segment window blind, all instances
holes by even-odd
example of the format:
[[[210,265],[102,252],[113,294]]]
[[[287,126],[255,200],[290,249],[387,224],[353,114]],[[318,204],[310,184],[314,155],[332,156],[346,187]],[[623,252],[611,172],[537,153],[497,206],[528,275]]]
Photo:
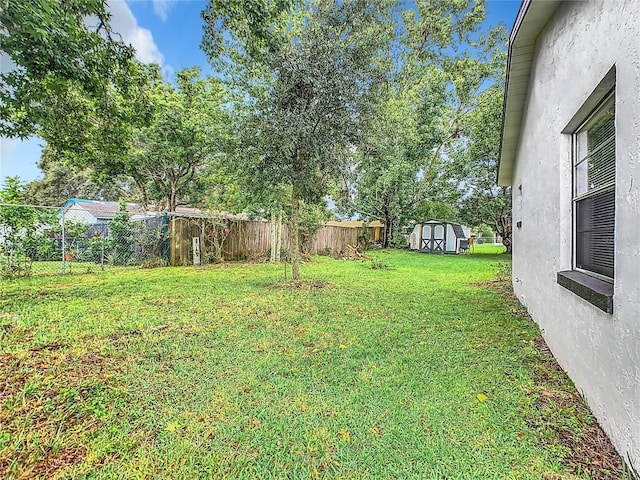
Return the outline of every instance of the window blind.
[[[615,194],[614,190],[609,190],[593,196],[588,197],[576,203],[576,267],[612,278],[614,277],[614,258]]]
[[[575,195],[575,267],[610,278],[614,278],[614,266],[615,246],[614,242],[615,222],[615,165],[616,161],[615,142],[615,114],[613,98],[611,97],[600,107],[576,134]]]

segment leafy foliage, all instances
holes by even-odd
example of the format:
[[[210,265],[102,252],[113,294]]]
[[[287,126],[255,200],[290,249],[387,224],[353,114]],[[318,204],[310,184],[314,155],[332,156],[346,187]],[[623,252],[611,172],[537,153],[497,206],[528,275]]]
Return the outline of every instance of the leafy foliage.
[[[211,2],[203,16],[206,23],[203,46],[212,64],[232,82],[232,88],[240,94],[237,108],[245,113],[241,118],[245,173],[251,190],[260,192],[290,187],[291,221],[293,231],[292,262],[294,279],[299,279],[299,255],[298,234],[300,219],[300,202],[318,203],[326,193],[331,179],[345,162],[349,147],[357,143],[376,106],[375,100],[383,83],[386,66],[380,54],[387,49],[390,30],[389,3],[379,1],[369,5],[359,0],[340,2],[320,0],[304,5],[274,2],[258,5],[253,2],[227,5],[223,2]]]
[[[10,278],[30,275],[32,259],[29,254],[37,237],[36,231],[43,226],[42,213],[34,208],[25,206],[25,191],[24,186],[17,177],[7,177],[0,192],[0,276]]]
[[[134,228],[130,219],[125,202],[120,200],[119,211],[109,225],[110,236],[108,241],[109,243],[110,263],[117,265],[128,265],[132,259],[133,255],[132,251],[134,236]]]
[[[74,164],[66,163],[55,156],[49,148],[45,148],[38,166],[44,175],[42,179],[36,179],[25,186],[26,196],[31,204],[50,206],[61,206],[71,198],[83,198],[96,200],[115,201],[126,195],[129,200],[137,196],[135,184],[133,179],[122,174],[105,179],[97,176],[92,169],[78,166]]]
[[[462,197],[460,203],[460,215],[463,221],[474,227],[479,227],[483,224],[489,225],[502,239],[503,243],[507,249],[507,253],[511,253],[511,187],[496,187],[502,113],[503,92],[501,87],[497,86],[484,91],[479,100],[484,107],[472,113],[467,123],[467,141],[456,150],[453,155],[455,162],[454,178],[459,179]]]
[[[144,88],[148,70],[134,60],[134,49],[115,38],[105,0],[47,0],[15,1],[3,0],[0,10],[0,42],[3,51],[15,65],[13,69],[0,75],[0,136],[25,138],[34,134],[41,136],[51,148],[83,165],[92,165],[116,173],[121,165],[117,162],[127,150],[131,131],[129,126],[146,121],[149,111]]]
[[[154,106],[154,114],[150,125],[137,131],[133,144],[134,148],[126,169],[145,186],[146,200],[161,200],[166,210],[173,212],[192,183],[203,178],[205,167],[212,169],[220,164],[231,143],[229,115],[221,108],[226,99],[220,83],[212,78],[200,79],[200,68],[190,68],[176,73],[177,85],[157,81],[150,93]]]
[[[505,57],[504,31],[500,28],[481,32],[481,22],[485,19],[484,2],[428,0],[417,2],[414,9],[404,6],[398,19],[396,40],[401,50],[390,85],[389,95],[382,100],[382,110],[373,127],[367,133],[364,146],[352,155],[352,161],[337,189],[336,201],[342,212],[349,216],[356,215],[367,220],[382,219],[385,224],[384,246],[395,241],[404,244],[400,229],[412,220],[418,221],[439,216],[450,221],[457,218],[458,179],[452,175],[452,154],[464,146],[473,132],[469,127],[476,111],[484,109],[483,93],[502,82],[502,67]]]

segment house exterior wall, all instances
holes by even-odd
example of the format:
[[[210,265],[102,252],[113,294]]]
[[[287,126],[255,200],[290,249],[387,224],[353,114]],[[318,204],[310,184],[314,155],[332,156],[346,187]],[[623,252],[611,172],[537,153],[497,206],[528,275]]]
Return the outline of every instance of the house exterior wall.
[[[513,279],[515,292],[542,330],[545,339],[561,365],[569,374],[621,455],[640,472],[640,10],[637,0],[564,2],[538,38],[513,179],[513,222],[523,221],[513,234]],[[572,269],[572,175],[571,136],[562,132],[614,64],[616,75],[615,100],[616,118],[616,199],[614,309],[612,315],[604,312],[557,284],[556,272]]]
[[[104,221],[100,221],[93,215],[82,208],[76,204],[73,204],[64,211],[64,215],[65,221],[78,223],[80,224],[91,225],[99,223],[104,223]]]

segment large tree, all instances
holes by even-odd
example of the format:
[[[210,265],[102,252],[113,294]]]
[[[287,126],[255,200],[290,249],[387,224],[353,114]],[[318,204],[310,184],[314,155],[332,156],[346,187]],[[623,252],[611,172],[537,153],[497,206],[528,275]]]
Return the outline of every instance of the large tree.
[[[510,187],[498,187],[496,183],[502,118],[503,92],[501,86],[495,86],[482,93],[479,100],[484,107],[473,112],[466,123],[467,139],[453,155],[455,166],[455,175],[460,181],[459,186],[461,195],[460,208],[461,219],[471,226],[489,225],[501,237],[508,253],[511,253],[512,219]]]
[[[34,0],[24,1],[2,0],[0,11],[0,44],[4,61],[14,67],[0,74],[0,136],[25,138],[31,135],[39,135],[53,148],[80,164],[97,166],[116,172],[122,166],[113,160],[121,159],[128,146],[131,131],[129,125],[146,121],[149,110],[144,88],[147,69],[134,60],[134,48],[122,42],[111,26],[106,0]]]
[[[399,16],[396,41],[402,54],[398,56],[390,94],[383,106],[383,114],[377,119],[375,128],[370,130],[365,146],[353,155],[353,165],[346,171],[344,185],[339,188],[338,204],[345,213],[369,220],[382,219],[386,225],[385,247],[399,227],[411,220],[424,220],[414,217],[430,212],[450,212],[449,217],[457,215],[458,181],[452,174],[451,155],[468,141],[468,119],[476,118],[472,113],[483,108],[482,92],[501,82],[500,63],[505,60],[501,28],[483,32],[481,25],[485,17],[484,2],[467,0],[448,2],[437,0],[420,0],[412,6],[404,4],[403,15]]]
[[[190,68],[176,73],[176,85],[158,80],[149,94],[155,107],[150,126],[139,129],[134,136],[132,152],[126,170],[132,176],[142,182],[148,201],[158,201],[169,211],[175,211],[176,207],[190,196],[192,204],[197,193],[190,188],[198,182],[201,188],[214,177],[212,170],[221,163],[231,145],[231,123],[229,115],[223,108],[226,97],[220,82],[211,77],[202,79],[200,68]]]
[[[69,198],[82,198],[111,201],[116,201],[122,198],[133,201],[138,201],[139,192],[132,178],[125,175],[113,176],[107,179],[101,179],[89,168],[79,167],[75,165],[65,163],[55,156],[49,148],[44,148],[38,167],[43,173],[43,178],[28,183],[25,187],[25,197],[27,202],[34,205],[55,206],[62,206]]]
[[[206,23],[203,46],[213,64],[222,72],[234,72],[233,85],[241,94],[242,105],[249,105],[252,111],[243,117],[245,168],[255,190],[289,188],[292,236],[291,252],[293,278],[299,280],[299,234],[301,202],[318,203],[328,191],[330,182],[344,166],[351,148],[359,143],[376,107],[376,99],[384,82],[387,66],[381,54],[389,48],[392,29],[391,3],[386,1],[368,2],[357,0],[338,1],[322,0],[295,5],[285,2],[245,3],[225,2],[213,0],[203,15]]]

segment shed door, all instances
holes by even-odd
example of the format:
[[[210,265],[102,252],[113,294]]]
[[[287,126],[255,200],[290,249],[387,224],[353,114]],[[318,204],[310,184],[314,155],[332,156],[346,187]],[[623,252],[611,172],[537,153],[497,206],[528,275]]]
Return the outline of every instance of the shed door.
[[[446,234],[445,225],[439,224],[434,225],[427,225],[423,226],[422,235],[422,244],[420,250],[421,252],[430,253],[445,253],[446,241]]]
[[[431,225],[423,225],[422,230],[420,250],[422,252],[430,253],[431,247],[432,228]]]
[[[433,230],[432,253],[445,253],[446,234],[445,225],[436,225]]]

